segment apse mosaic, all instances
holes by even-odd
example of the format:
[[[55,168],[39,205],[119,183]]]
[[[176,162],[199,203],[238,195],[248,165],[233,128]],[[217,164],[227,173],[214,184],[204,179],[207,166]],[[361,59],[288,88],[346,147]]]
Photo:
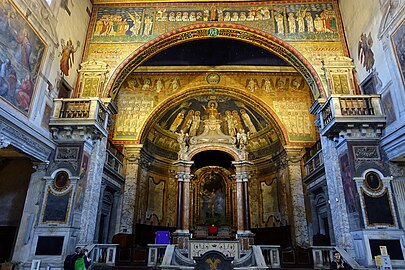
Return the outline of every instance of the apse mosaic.
[[[146,42],[152,38],[169,31],[190,24],[208,22],[227,22],[240,24],[259,29],[277,36],[285,40],[326,40],[333,41],[340,40],[338,19],[332,3],[326,3],[314,1],[314,3],[280,4],[252,4],[246,5],[240,4],[215,5],[197,4],[191,7],[180,5],[161,5],[157,7],[128,6],[122,7],[98,7],[92,34],[92,42]]]
[[[209,111],[217,110],[216,117],[222,120],[222,132],[227,135],[235,136],[238,131],[242,130],[250,135],[251,149],[255,150],[279,140],[275,130],[253,109],[242,102],[219,96],[214,102],[209,102],[209,94],[203,97],[185,102],[171,109],[159,122],[151,139],[163,149],[173,149],[177,145],[176,134],[180,132],[187,133],[191,136],[200,135],[204,128],[202,122],[209,117]],[[215,86],[219,89],[223,87],[231,87],[244,91],[248,94],[256,96],[267,103],[276,114],[280,124],[286,128],[290,141],[315,141],[315,130],[313,126],[314,117],[309,114],[309,109],[312,103],[310,96],[310,90],[303,77],[295,73],[277,73],[279,74],[258,73],[235,73],[216,74],[221,78]],[[139,138],[142,130],[149,116],[155,108],[175,95],[185,90],[204,87],[212,87],[206,79],[208,75],[200,72],[192,73],[179,73],[167,74],[156,72],[152,73],[140,73],[127,79],[119,93],[117,103],[119,110],[115,120],[114,140],[135,140]],[[216,89],[212,88],[206,90],[215,94]],[[268,134],[262,138],[263,133]]]

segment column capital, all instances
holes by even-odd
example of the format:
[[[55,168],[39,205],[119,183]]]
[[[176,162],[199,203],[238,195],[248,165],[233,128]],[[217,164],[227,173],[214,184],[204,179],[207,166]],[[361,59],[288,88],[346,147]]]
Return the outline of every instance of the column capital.
[[[139,144],[135,145],[126,145],[123,152],[126,159],[130,162],[136,162],[139,160],[141,151],[143,146],[142,144]]]
[[[281,159],[282,160],[280,160],[282,164],[295,163],[299,163],[302,159],[305,153],[305,149],[301,147],[291,147],[287,146],[285,147],[284,148],[284,154],[282,154]]]

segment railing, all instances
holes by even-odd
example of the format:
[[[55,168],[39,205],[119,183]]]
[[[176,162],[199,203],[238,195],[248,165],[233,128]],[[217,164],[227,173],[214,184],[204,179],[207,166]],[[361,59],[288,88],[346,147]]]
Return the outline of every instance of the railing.
[[[76,128],[78,132],[90,128],[96,133],[102,133],[105,137],[107,134],[108,115],[109,113],[105,104],[98,98],[69,98],[67,99],[54,99],[54,110],[50,122],[51,129],[55,131],[59,131],[61,127],[66,129],[68,127],[75,129]]]
[[[380,95],[344,96],[336,96],[332,95],[328,99],[321,110],[322,112],[323,128],[330,123],[332,119],[341,116],[368,116],[366,115],[382,116],[382,113],[380,101]]]
[[[116,258],[118,244],[94,244],[94,245],[90,245],[85,247],[89,250],[89,258],[91,258],[92,262],[97,263],[105,263],[103,264],[114,266]]]
[[[280,246],[278,245],[259,245],[260,249],[261,248],[263,256],[267,266],[273,268],[279,268],[281,267],[280,256]]]
[[[166,251],[167,245],[168,244],[148,244],[148,262],[147,266],[150,267],[156,267],[160,265],[161,264]]]
[[[349,127],[371,126],[379,128],[383,127],[385,124],[385,116],[382,111],[380,95],[331,95],[325,102],[320,109],[321,111],[320,118],[321,130],[321,134],[326,136],[326,133],[334,133],[332,135],[336,135],[346,127],[351,126]]]
[[[330,263],[333,257],[333,253],[335,249],[334,247],[330,246],[312,246],[312,253],[314,265],[314,269],[329,269],[330,265]]]
[[[318,152],[307,161],[304,164],[305,171],[305,175],[303,176],[306,176],[310,174],[316,170],[317,169],[323,166],[324,162],[322,150],[319,150]]]
[[[108,141],[107,147],[105,163],[106,166],[112,170],[120,175],[122,175],[123,161],[123,157],[124,157],[122,153],[110,143]]]

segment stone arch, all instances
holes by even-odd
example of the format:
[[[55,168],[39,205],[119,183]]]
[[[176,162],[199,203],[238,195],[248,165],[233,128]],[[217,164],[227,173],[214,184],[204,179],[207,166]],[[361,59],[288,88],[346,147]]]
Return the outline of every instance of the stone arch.
[[[304,77],[310,88],[315,99],[326,96],[321,80],[314,68],[309,62],[301,53],[288,43],[277,37],[254,28],[236,24],[224,23],[202,23],[187,26],[174,30],[170,31],[155,38],[138,48],[125,59],[121,63],[113,72],[107,84],[103,96],[108,96],[115,98],[122,84],[130,73],[147,60],[156,54],[170,47],[186,42],[196,40],[214,38],[234,39],[258,46],[273,53],[290,64]]]

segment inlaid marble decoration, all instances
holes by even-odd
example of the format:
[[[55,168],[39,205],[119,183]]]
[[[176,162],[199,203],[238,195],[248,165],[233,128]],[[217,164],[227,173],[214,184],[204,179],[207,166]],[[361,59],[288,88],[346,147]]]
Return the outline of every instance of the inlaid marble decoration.
[[[192,258],[202,256],[205,252],[210,251],[214,251],[212,250],[218,251],[225,255],[227,257],[232,257],[236,259],[240,257],[239,250],[239,245],[240,245],[238,241],[208,241],[190,240],[189,245],[189,257]]]
[[[266,181],[260,182],[260,187],[262,202],[262,222],[263,222],[270,225],[274,225],[275,221],[279,219],[278,215],[278,209],[277,204],[278,206],[277,198],[278,200],[277,187],[277,183],[276,179],[272,179],[272,181]]]
[[[56,152],[55,161],[74,161],[78,160],[80,152],[80,147],[76,146],[78,147],[57,147]]]
[[[353,146],[353,150],[355,159],[358,160],[364,160],[362,161],[369,160],[380,160],[380,155],[378,146]]]
[[[149,177],[148,185],[149,187],[148,197],[148,201],[147,218],[149,219],[153,215],[155,215],[160,221],[164,218],[163,217],[164,195],[165,183],[164,181],[155,181],[153,177]]]

